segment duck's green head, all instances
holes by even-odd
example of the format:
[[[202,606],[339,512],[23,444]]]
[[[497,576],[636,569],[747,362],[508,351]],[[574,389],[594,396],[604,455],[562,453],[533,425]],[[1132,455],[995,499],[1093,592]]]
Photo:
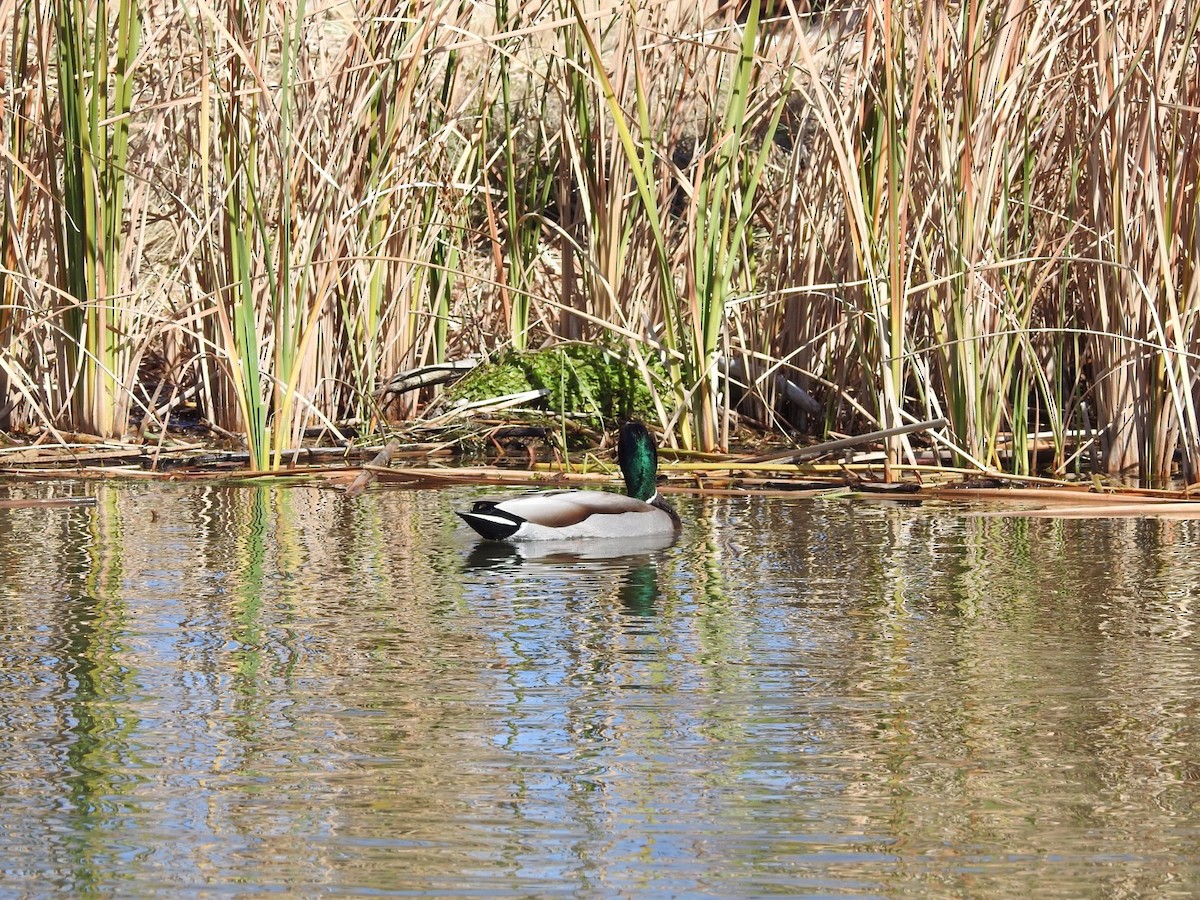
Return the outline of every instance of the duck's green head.
[[[641,422],[629,422],[621,427],[618,440],[618,460],[625,480],[627,493],[631,497],[642,500],[649,500],[656,491],[657,452],[653,437],[647,428]]]

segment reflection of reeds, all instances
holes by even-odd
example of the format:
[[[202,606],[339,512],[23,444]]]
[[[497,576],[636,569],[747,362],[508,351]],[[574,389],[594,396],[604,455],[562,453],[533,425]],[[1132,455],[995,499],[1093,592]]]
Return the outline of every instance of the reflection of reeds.
[[[1023,473],[1034,466],[1025,436],[1048,431],[1060,468],[1103,449],[1105,466],[1162,478],[1179,450],[1190,473],[1200,452],[1195,363],[1200,311],[1197,230],[1200,9],[1176,0],[1148,0],[1103,11],[1084,3],[826,4],[823,12],[758,24],[758,3],[746,3],[744,27],[673,2],[601,12],[582,0],[499,6],[485,16],[457,0],[386,5],[367,0],[350,14],[228,0],[205,13],[61,0],[49,46],[31,0],[0,0],[14,27],[0,37],[11,92],[3,98],[5,217],[0,254],[0,423],[10,403],[13,428],[47,425],[118,434],[133,426],[156,429],[186,401],[218,427],[243,434],[258,468],[273,466],[310,426],[376,422],[378,389],[397,369],[459,355],[562,338],[623,342],[646,367],[658,356],[672,385],[657,395],[662,423],[683,446],[721,445],[734,399],[724,373],[737,373],[747,413],[775,417],[783,378],[812,401],[787,415],[813,429],[885,427],[946,415],[965,455]],[[390,414],[409,417],[420,408],[408,398]]]

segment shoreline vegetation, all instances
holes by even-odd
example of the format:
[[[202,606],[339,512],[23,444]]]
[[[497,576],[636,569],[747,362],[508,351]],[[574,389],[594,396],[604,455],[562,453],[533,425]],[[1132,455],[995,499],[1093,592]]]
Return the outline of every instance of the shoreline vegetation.
[[[408,489],[433,489],[454,486],[498,486],[565,489],[618,487],[622,477],[611,446],[572,454],[554,453],[548,462],[536,451],[555,442],[551,428],[491,420],[486,435],[491,448],[486,464],[463,463],[463,436],[442,435],[445,440],[405,443],[395,439],[384,446],[294,448],[285,467],[256,472],[247,469],[245,452],[216,452],[210,445],[176,443],[156,448],[99,441],[63,446],[15,447],[0,450],[0,482],[7,474],[10,496],[0,499],[0,509],[46,508],[95,505],[96,498],[72,487],[81,481],[112,478],[234,482],[246,485],[317,485],[355,498],[377,481]],[[907,464],[890,465],[880,440],[887,435],[879,432],[757,455],[660,449],[658,490],[667,494],[797,497],[948,504],[973,516],[996,517],[1200,519],[1196,485],[1177,488],[1146,488],[1110,479],[1059,479],[953,467],[927,450]],[[945,419],[903,427],[909,435],[946,427]],[[42,483],[33,493],[21,489],[20,484]]]
[[[512,353],[579,344],[605,350],[638,382],[645,418],[662,433],[668,483],[770,490],[781,477],[832,478],[843,488],[915,479],[928,484],[975,473],[1027,484],[1127,475],[1147,486],[1196,483],[1200,452],[1200,5],[1181,2],[788,2],[599,4],[585,0],[324,4],[223,0],[215,5],[2,0],[0,134],[5,216],[0,233],[0,471],[161,472],[229,447],[217,469],[286,474],[325,460],[345,465],[350,485],[390,446],[389,463],[504,442],[504,429],[541,428],[543,449],[558,449],[557,472],[530,469],[553,481],[593,472],[587,454],[571,456],[570,428],[597,445],[604,430],[546,402],[554,386],[448,406],[446,385],[476,362],[492,365]],[[765,449],[883,431],[873,455],[751,469]]]

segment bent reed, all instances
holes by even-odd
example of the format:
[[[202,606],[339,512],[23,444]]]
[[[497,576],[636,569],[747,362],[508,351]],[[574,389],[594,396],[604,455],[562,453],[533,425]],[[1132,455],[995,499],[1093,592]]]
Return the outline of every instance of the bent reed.
[[[737,415],[779,429],[862,431],[946,416],[956,460],[1028,474],[1040,445],[1054,470],[1136,471],[1144,478],[1194,477],[1199,458],[1200,236],[1200,5],[1179,0],[919,3],[779,2],[606,4],[585,0],[324,3],[221,0],[212,5],[0,0],[4,217],[0,240],[0,429],[154,438],[187,413],[244,438],[255,468],[270,469],[315,426],[337,435],[419,415],[431,389],[391,399],[382,388],[397,370],[568,339],[621,346],[645,371],[668,442],[705,451],[726,444]],[[888,450],[897,461],[907,452],[900,437]]]

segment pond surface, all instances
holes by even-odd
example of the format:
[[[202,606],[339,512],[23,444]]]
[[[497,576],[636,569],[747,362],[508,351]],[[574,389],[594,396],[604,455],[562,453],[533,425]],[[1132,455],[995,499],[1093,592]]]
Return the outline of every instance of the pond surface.
[[[402,894],[518,896],[1194,896],[1200,884],[1200,522],[972,518],[963,508],[761,498],[679,499],[687,529],[674,546],[611,558],[482,546],[451,511],[485,492],[378,489],[354,500],[314,487],[120,483],[6,484],[0,498],[92,493],[95,508],[0,510],[0,891],[9,894]]]

